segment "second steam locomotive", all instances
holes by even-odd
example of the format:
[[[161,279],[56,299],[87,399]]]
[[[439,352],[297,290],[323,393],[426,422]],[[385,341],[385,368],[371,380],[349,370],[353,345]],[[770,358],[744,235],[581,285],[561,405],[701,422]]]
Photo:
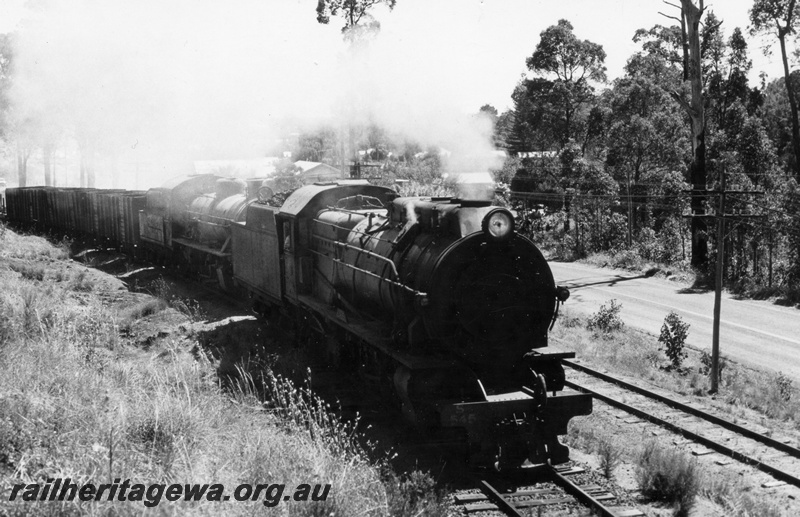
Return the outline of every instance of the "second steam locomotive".
[[[261,314],[281,314],[312,331],[332,362],[356,367],[380,389],[392,393],[406,421],[429,432],[453,435],[468,446],[470,459],[476,464],[513,468],[525,463],[567,462],[569,449],[558,442],[572,416],[591,414],[591,396],[565,391],[562,360],[575,354],[548,348],[548,331],[568,290],[556,287],[550,268],[538,248],[527,238],[515,232],[513,213],[489,202],[442,198],[401,198],[392,190],[355,179],[300,187],[276,207],[256,195],[262,184],[201,175],[175,179],[163,187],[140,193],[34,187],[8,190],[8,219],[65,231],[102,237],[109,245],[213,274],[223,289],[245,291]]]

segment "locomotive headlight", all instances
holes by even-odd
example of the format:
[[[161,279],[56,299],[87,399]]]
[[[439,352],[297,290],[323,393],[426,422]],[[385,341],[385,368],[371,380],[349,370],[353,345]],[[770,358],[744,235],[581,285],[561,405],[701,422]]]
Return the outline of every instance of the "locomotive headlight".
[[[495,209],[488,213],[484,218],[482,222],[482,229],[487,236],[492,240],[497,241],[502,241],[508,239],[514,231],[514,220],[512,215],[507,209]]]

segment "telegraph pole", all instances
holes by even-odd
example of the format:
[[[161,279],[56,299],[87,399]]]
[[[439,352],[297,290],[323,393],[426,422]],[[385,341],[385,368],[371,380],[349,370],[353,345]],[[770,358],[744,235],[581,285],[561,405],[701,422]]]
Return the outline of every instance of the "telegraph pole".
[[[712,350],[711,383],[710,393],[717,393],[718,389],[719,373],[719,342],[722,284],[723,284],[724,256],[725,217],[724,217],[726,193],[725,189],[726,185],[726,175],[724,169],[721,174],[721,182],[719,196],[719,205],[717,213],[717,255],[715,277],[715,292],[713,316]]]
[[[744,191],[740,190],[726,191],[726,174],[724,169],[721,174],[719,191],[713,193],[719,197],[717,210],[715,216],[691,214],[687,217],[715,217],[717,225],[717,235],[716,239],[717,253],[715,276],[715,292],[713,318],[711,380],[710,393],[717,393],[719,388],[719,367],[720,349],[719,345],[721,310],[721,298],[724,276],[724,257],[725,223],[726,219],[740,219],[759,217],[764,216],[755,214],[725,214],[725,208],[727,194],[738,194],[763,195],[764,191]],[[695,196],[697,191],[687,191]],[[706,191],[705,196],[712,193]]]

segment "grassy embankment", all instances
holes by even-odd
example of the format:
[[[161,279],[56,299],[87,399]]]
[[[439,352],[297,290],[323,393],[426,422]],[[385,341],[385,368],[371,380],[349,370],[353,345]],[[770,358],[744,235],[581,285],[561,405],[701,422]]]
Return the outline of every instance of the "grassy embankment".
[[[108,483],[115,478],[130,479],[132,483],[222,483],[229,494],[239,483],[286,484],[286,494],[302,483],[332,485],[326,502],[282,502],[274,508],[265,508],[262,500],[247,502],[163,502],[153,510],[171,514],[251,514],[266,511],[294,515],[439,515],[445,507],[425,475],[401,480],[376,461],[354,440],[351,426],[331,417],[317,401],[285,381],[272,382],[269,404],[255,396],[252,380],[244,373],[232,387],[222,388],[213,359],[187,334],[175,333],[138,347],[130,337],[141,322],[160,319],[187,320],[166,300],[128,292],[119,281],[68,260],[68,250],[36,237],[18,235],[0,226],[0,472],[0,514],[140,514],[145,508],[142,502],[9,502],[10,487],[16,483],[44,482],[49,478],[69,478],[78,482]]]
[[[588,321],[564,311],[551,337],[555,343],[575,351],[582,362],[636,379],[642,380],[683,395],[696,397],[734,420],[749,419],[768,429],[774,428],[796,433],[800,430],[800,402],[790,381],[781,374],[751,370],[729,361],[723,361],[719,393],[713,399],[707,394],[709,381],[702,352],[690,351],[680,368],[673,368],[656,337],[623,326],[624,309],[614,315],[613,304],[607,304]],[[600,466],[609,476],[622,461],[634,465],[636,482],[642,494],[655,501],[662,501],[675,507],[677,515],[686,515],[697,502],[695,496],[702,495],[707,509],[717,515],[790,515],[773,505],[769,493],[756,493],[734,472],[720,474],[707,472],[684,453],[673,447],[659,443],[651,436],[637,436],[633,427],[614,428],[615,424],[595,414],[587,417],[573,419],[568,440],[571,445],[597,453]]]

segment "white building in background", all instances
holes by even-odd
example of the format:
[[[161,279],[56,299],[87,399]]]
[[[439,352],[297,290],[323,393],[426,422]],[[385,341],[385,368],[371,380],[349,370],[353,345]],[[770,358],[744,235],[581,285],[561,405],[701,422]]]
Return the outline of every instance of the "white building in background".
[[[235,177],[244,179],[248,178],[267,177],[273,175],[276,170],[276,164],[283,159],[279,157],[262,157],[264,158],[228,160],[198,160],[193,162],[194,166],[194,172],[197,174],[214,174],[222,176]]]
[[[298,161],[293,164],[301,169],[298,175],[304,184],[308,184],[318,182],[323,182],[339,180],[344,178],[342,171],[327,164],[318,162],[302,161]]]

